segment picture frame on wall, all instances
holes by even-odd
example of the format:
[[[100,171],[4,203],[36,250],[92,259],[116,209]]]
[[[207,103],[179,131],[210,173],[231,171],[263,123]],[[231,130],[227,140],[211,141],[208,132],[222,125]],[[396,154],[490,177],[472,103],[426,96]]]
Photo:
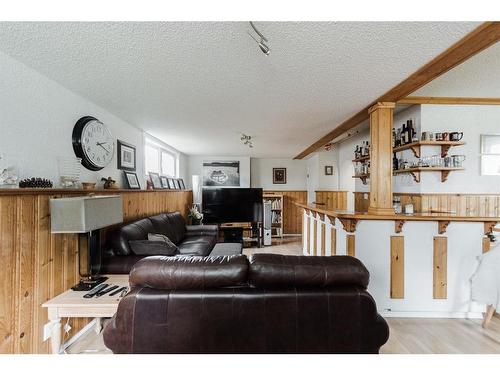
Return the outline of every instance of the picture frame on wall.
[[[153,186],[153,189],[163,189],[160,177],[161,176],[157,173],[153,172],[149,172],[150,179]]]
[[[121,170],[128,171],[136,171],[136,146],[132,145],[117,139],[117,168]]]
[[[329,176],[332,175],[333,175],[333,166],[325,166],[325,175]]]
[[[185,184],[182,178],[181,178],[179,179],[178,180],[180,185],[180,189],[183,190],[187,189],[186,188]]]
[[[134,172],[124,171],[125,179],[127,183],[128,189],[141,189],[139,181],[136,173]]]
[[[287,182],[287,172],[286,168],[273,168],[273,184],[286,184]]]
[[[168,182],[168,178],[165,176],[160,176],[160,177],[162,188],[166,189],[170,189],[169,183]]]

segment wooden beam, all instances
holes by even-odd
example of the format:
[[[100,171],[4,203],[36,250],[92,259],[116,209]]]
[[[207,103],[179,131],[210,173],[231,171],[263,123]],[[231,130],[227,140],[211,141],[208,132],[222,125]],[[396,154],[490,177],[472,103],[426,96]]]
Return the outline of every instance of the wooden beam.
[[[397,101],[397,104],[427,104],[450,105],[500,105],[500,98],[484,98],[462,97],[428,97],[424,96],[420,97],[414,96],[409,96]]]
[[[404,299],[404,236],[391,236],[390,242],[391,252],[390,279],[390,297],[393,299]]]
[[[433,299],[447,299],[447,237],[434,237],[433,260]]]
[[[353,116],[340,124],[327,134],[307,148],[295,157],[295,159],[302,159],[342,134],[364,121],[368,119],[368,111],[371,106],[378,102],[397,102],[441,75],[452,69],[500,40],[500,22],[485,22],[440,54],[397,85],[365,107]]]

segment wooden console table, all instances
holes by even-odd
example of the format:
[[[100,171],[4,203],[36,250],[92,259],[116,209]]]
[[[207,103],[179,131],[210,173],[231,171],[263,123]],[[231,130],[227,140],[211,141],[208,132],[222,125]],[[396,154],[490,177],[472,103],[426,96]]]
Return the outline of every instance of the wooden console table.
[[[51,333],[50,337],[52,354],[61,354],[61,333],[62,331],[61,318],[79,317],[86,318],[97,318],[97,323],[95,329],[97,333],[102,329],[101,318],[110,318],[116,313],[119,302],[121,298],[119,294],[112,296],[108,294],[98,298],[95,297],[87,299],[82,297],[87,291],[74,291],[70,289],[43,304],[42,307],[48,308],[48,315],[51,327]],[[104,282],[110,285],[118,285],[120,288],[128,285],[128,275],[107,275],[108,279]]]

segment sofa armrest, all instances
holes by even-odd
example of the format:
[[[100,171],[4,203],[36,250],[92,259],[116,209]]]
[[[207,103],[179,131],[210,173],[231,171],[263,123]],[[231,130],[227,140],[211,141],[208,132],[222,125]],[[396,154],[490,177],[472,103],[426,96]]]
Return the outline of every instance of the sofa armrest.
[[[216,225],[187,225],[186,228],[186,235],[187,237],[192,236],[213,236],[217,237],[218,233],[218,226]]]

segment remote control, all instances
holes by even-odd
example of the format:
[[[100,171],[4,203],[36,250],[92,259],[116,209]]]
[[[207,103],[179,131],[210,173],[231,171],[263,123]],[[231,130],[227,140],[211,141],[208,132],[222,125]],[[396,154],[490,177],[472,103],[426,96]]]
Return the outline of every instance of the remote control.
[[[85,298],[91,298],[95,296],[98,292],[109,286],[109,284],[106,284],[102,283],[97,286],[88,293],[83,296]]]
[[[127,287],[123,287],[119,289],[114,291],[115,292],[110,293],[110,296],[113,296],[128,289]]]
[[[118,288],[118,285],[113,285],[115,286],[112,286],[104,290],[100,291],[96,294],[96,298],[100,297],[112,291],[117,288]]]

